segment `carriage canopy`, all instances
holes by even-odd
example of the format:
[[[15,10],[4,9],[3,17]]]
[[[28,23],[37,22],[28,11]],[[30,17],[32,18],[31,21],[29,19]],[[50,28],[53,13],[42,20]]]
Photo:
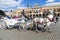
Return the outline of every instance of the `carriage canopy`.
[[[6,17],[6,13],[5,15],[4,11],[0,10],[0,16],[2,16]]]

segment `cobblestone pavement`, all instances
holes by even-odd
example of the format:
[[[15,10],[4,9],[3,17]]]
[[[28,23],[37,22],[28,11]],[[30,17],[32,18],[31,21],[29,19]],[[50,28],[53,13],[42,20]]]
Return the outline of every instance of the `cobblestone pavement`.
[[[26,31],[18,31],[17,29],[7,30],[0,30],[0,40],[60,40],[60,22],[59,22],[55,25],[56,24],[51,24],[50,28],[52,33],[44,32],[43,34],[40,30],[39,33],[37,33],[33,31],[30,30]]]

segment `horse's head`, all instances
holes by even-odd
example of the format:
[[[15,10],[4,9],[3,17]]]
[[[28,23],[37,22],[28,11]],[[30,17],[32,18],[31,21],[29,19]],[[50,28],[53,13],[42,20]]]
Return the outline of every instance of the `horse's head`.
[[[46,20],[48,24],[50,22],[50,23],[55,23],[56,24],[58,22],[58,19],[56,17],[54,17],[54,15],[48,15],[46,19],[48,19]],[[48,20],[48,21],[47,20]]]
[[[54,22],[55,20],[54,19],[54,15],[51,14],[47,16],[47,18],[50,22]]]

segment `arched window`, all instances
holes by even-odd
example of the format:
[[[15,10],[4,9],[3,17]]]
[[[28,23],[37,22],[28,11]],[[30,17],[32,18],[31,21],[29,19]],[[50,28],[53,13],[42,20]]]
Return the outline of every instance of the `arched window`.
[[[56,10],[59,11],[60,11],[60,9]]]
[[[40,10],[36,9],[35,9],[34,13],[39,13]]]
[[[41,14],[39,14],[39,17],[41,17]]]
[[[35,15],[32,16],[35,17]]]
[[[36,17],[38,17],[38,14],[36,14]]]
[[[32,13],[32,11],[29,12]]]

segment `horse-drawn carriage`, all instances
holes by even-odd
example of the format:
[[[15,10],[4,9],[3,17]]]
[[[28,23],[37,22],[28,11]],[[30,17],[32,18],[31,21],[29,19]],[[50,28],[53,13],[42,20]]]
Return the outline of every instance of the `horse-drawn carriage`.
[[[47,15],[46,19],[44,16],[44,18],[42,17],[38,18],[40,17],[37,17],[33,18],[35,19],[30,20],[26,20],[25,16],[24,18],[17,18],[16,20],[12,18],[8,18],[5,14],[5,16],[0,18],[0,26],[1,24],[0,29],[2,29],[12,28],[16,26],[17,26],[19,30],[24,29],[33,28],[34,30],[34,27],[36,31],[38,31],[38,27],[42,28],[42,31],[46,31],[48,29],[49,31],[49,27],[51,23],[56,23],[56,21],[54,15],[51,14]]]
[[[0,12],[0,29],[3,29],[12,28],[16,26],[19,27],[20,30],[22,25],[22,29],[24,26],[25,23],[26,25],[25,19],[21,18],[19,18],[16,20],[12,18],[11,18],[5,14],[1,9]]]

